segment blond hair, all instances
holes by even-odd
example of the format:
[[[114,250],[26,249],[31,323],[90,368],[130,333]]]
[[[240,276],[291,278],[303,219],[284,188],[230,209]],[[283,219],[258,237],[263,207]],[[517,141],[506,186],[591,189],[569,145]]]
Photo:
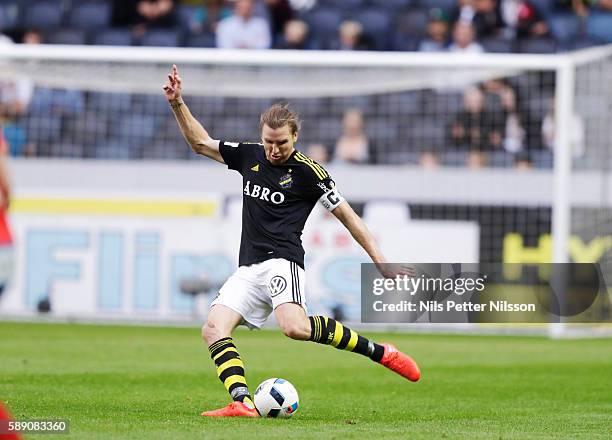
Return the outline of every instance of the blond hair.
[[[273,105],[261,114],[260,119],[260,130],[265,125],[273,129],[277,129],[282,127],[288,125],[293,135],[300,130],[301,122],[296,112],[291,109],[288,104],[277,103]]]

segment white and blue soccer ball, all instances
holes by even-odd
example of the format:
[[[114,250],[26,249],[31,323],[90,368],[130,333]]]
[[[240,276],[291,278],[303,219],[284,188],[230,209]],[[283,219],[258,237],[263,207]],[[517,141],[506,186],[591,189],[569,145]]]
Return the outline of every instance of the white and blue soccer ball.
[[[258,387],[254,396],[254,402],[257,410],[262,417],[287,418],[292,416],[297,410],[299,406],[299,399],[297,391],[293,385],[288,381],[280,378],[271,378],[262,382]]]

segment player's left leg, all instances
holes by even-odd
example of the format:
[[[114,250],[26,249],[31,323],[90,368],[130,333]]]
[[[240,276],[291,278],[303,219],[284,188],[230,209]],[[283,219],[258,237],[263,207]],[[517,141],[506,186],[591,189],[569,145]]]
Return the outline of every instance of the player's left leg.
[[[399,351],[392,344],[379,344],[366,338],[332,318],[321,316],[307,316],[303,307],[295,303],[289,302],[278,305],[274,312],[279,325],[286,336],[298,340],[306,340],[332,346],[338,349],[354,352],[365,356],[383,365],[406,378],[412,381],[418,381],[420,377],[420,371],[418,365],[407,355]]]
[[[294,262],[283,259],[273,259],[265,262],[266,273],[265,282],[270,300],[277,320],[284,334],[292,339],[301,340],[306,340],[332,346],[338,349],[354,352],[365,356],[383,365],[413,382],[420,379],[420,372],[416,363],[407,355],[399,351],[390,344],[379,344],[364,337],[331,318],[320,316],[307,316],[306,311],[305,288],[305,274],[303,269]]]

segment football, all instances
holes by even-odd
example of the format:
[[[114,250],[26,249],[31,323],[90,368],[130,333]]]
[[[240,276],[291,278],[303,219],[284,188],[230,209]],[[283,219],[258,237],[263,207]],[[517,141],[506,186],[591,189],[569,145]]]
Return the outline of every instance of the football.
[[[299,404],[299,399],[298,394],[295,388],[289,381],[279,378],[271,378],[262,382],[256,390],[254,397],[254,402],[257,410],[262,417],[286,418],[291,417],[297,411]]]

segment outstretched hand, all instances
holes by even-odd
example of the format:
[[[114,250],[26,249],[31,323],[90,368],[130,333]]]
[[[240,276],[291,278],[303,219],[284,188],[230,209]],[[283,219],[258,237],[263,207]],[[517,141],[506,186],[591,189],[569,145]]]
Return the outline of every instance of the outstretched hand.
[[[178,73],[177,65],[173,64],[172,68],[172,72],[168,76],[168,80],[163,87],[164,93],[169,102],[177,99],[181,97],[182,80]]]
[[[396,264],[385,263],[381,264],[377,264],[377,268],[383,277],[388,278],[394,279],[398,276],[402,277],[405,276],[412,277],[416,276],[417,272],[416,268],[413,266],[405,264]]]

